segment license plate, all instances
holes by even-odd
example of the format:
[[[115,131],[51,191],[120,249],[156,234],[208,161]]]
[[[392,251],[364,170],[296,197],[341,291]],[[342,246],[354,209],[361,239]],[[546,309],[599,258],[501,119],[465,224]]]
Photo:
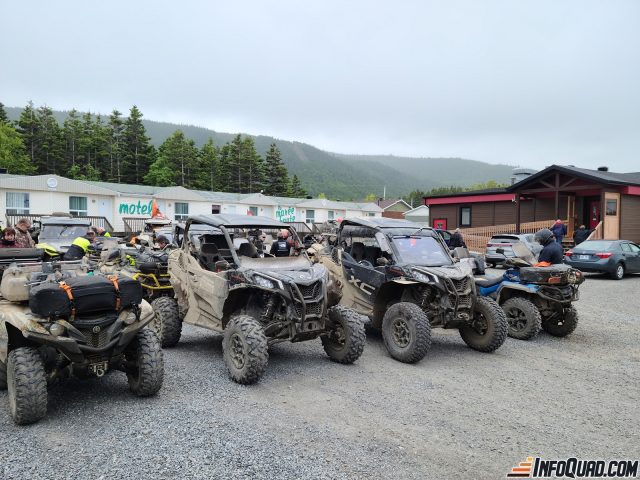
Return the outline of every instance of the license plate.
[[[580,255],[577,257],[581,260],[586,260],[590,259],[590,255]]]
[[[106,361],[102,362],[90,364],[89,363],[88,369],[98,377],[101,377],[107,372],[108,368],[108,363],[109,362]]]

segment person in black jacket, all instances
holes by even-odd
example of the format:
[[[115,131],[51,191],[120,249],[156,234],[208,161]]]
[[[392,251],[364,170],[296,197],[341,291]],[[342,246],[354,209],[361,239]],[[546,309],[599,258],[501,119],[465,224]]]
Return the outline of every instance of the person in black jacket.
[[[561,244],[556,242],[553,232],[549,229],[540,229],[534,236],[534,240],[544,246],[538,257],[538,263],[534,266],[544,266],[563,263],[564,253]]]
[[[291,249],[291,245],[289,239],[289,231],[286,229],[282,229],[279,234],[276,241],[273,242],[269,253],[277,257],[281,257],[290,256]]]
[[[459,228],[456,228],[454,232],[451,236],[449,243],[449,248],[452,249],[459,247],[467,248]]]
[[[573,237],[575,245],[577,245],[587,240],[587,239],[591,233],[591,229],[586,229],[585,225],[580,225],[579,229],[575,230]]]

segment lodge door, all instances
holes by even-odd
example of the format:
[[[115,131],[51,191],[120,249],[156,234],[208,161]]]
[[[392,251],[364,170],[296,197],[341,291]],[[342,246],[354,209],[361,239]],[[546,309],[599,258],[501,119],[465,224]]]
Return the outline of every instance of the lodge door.
[[[589,206],[589,229],[594,230],[600,221],[600,217],[601,203],[599,199],[597,200],[591,200]]]

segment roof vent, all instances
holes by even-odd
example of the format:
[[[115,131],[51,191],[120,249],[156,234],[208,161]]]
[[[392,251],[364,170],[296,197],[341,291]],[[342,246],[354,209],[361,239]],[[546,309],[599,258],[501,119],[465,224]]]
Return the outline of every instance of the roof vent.
[[[598,167],[597,170],[603,172],[608,172],[609,170],[607,166],[600,166],[602,167]]]

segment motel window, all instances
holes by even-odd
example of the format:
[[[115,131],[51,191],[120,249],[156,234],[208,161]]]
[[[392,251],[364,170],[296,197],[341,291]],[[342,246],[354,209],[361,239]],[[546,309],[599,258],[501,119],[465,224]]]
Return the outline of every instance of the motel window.
[[[6,213],[10,215],[21,215],[30,213],[30,204],[29,193],[11,192],[6,192]]]
[[[460,210],[460,226],[471,226],[471,208],[470,206],[468,207],[461,207]]]
[[[210,213],[215,214],[220,214],[221,212],[221,205],[213,205],[211,206],[212,212]]]
[[[335,219],[335,211],[329,210],[328,213],[328,220],[331,221]]]
[[[87,216],[88,212],[87,207],[87,197],[69,196],[69,214],[75,217]]]
[[[314,223],[315,221],[315,210],[306,209],[306,223]]]
[[[189,203],[175,202],[175,213],[174,217],[176,221],[186,221],[188,217],[189,213]]]
[[[374,217],[375,215],[375,213],[373,212],[366,212],[366,216],[369,217]]]
[[[256,206],[250,206],[248,210],[247,214],[253,216],[257,216],[258,214],[258,207]]]

